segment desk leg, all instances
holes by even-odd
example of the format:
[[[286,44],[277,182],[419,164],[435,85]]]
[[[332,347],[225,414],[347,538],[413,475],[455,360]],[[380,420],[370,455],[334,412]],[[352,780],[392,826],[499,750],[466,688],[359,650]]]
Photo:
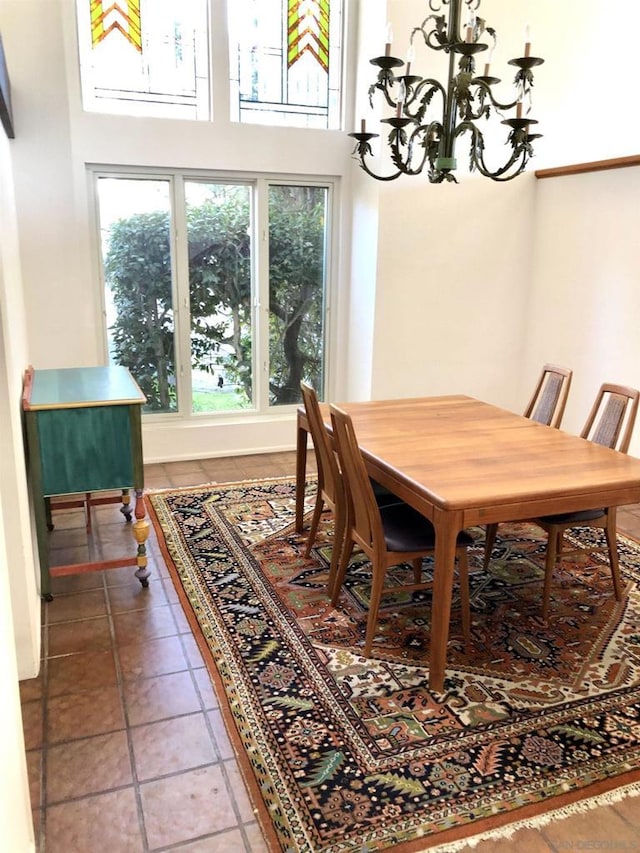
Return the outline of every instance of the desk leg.
[[[132,510],[130,494],[130,490],[126,488],[122,490],[122,505],[119,511],[124,515],[127,522],[131,522],[132,518]]]
[[[446,662],[455,561],[457,536],[462,527],[462,517],[460,513],[436,511],[433,521],[436,532],[436,540],[431,628],[431,643],[429,667],[429,688],[435,692],[443,692]]]
[[[146,513],[142,489],[135,489],[136,495],[135,514],[136,520],[133,525],[133,533],[138,544],[138,548],[136,562],[138,567],[135,572],[135,575],[139,580],[144,588],[148,587],[148,580],[150,573],[147,564],[148,563],[145,544],[149,534],[149,524],[145,517]]]
[[[296,532],[303,532],[304,504],[306,478],[307,440],[308,433],[306,429],[301,426],[299,415],[298,417],[296,455],[296,483],[295,510]]]

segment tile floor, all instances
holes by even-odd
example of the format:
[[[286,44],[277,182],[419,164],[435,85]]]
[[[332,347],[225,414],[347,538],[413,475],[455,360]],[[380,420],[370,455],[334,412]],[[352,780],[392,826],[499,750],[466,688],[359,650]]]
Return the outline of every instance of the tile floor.
[[[39,853],[142,853],[167,850],[201,853],[257,853],[267,850],[224,729],[218,701],[152,533],[148,545],[151,574],[149,589],[143,591],[131,567],[54,579],[54,601],[43,606],[43,662],[39,677],[20,684],[35,831]],[[482,842],[474,853],[540,853],[592,849],[640,851],[640,797],[550,824],[539,830],[523,829],[508,840]],[[294,470],[293,452],[146,466],[146,485],[149,489],[292,474]],[[116,507],[94,509],[96,522],[89,547],[80,511],[56,512],[52,546],[53,560],[62,563],[130,555],[132,538]],[[640,538],[640,506],[620,511],[620,529]]]

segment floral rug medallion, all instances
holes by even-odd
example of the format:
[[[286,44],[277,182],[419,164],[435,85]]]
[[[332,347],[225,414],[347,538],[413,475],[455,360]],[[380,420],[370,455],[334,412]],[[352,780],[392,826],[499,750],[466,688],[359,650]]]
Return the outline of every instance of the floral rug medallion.
[[[386,595],[371,659],[362,656],[371,568],[360,552],[354,552],[337,609],[331,607],[326,590],[333,527],[327,512],[309,559],[304,556],[307,535],[295,533],[295,485],[290,478],[201,487],[148,494],[158,536],[192,624],[200,628],[214,679],[227,698],[226,720],[271,849],[301,853],[388,850],[417,851],[458,841],[625,788],[628,795],[640,792],[640,545],[622,537],[618,540],[625,596],[616,602],[605,554],[567,558],[555,571],[549,624],[541,621],[541,597],[546,537],[532,524],[501,524],[490,568],[482,570],[483,528],[472,529],[476,544],[471,550],[472,640],[465,648],[454,597],[444,692],[428,691],[430,592]],[[566,536],[571,544],[599,542],[599,531],[574,531]],[[407,565],[389,571],[390,585],[413,572]],[[307,499],[311,509],[316,485],[309,483]],[[423,570],[428,577],[432,564],[425,559]]]

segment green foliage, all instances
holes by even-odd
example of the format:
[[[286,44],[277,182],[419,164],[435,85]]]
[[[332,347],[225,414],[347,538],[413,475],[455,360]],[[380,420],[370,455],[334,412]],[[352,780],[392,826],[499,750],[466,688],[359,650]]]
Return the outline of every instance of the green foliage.
[[[250,199],[247,187],[213,186],[205,202],[187,207],[192,369],[211,373],[222,362],[226,378],[241,388],[248,403],[252,398],[252,368]],[[275,405],[299,402],[299,382],[303,377],[321,389],[322,377],[325,217],[325,189],[309,187],[271,187],[269,208],[270,298],[270,402]],[[117,314],[111,329],[113,358],[130,369],[147,397],[149,411],[171,411],[176,409],[174,326],[170,224],[167,212],[136,214],[111,225],[104,271]]]
[[[111,290],[118,317],[112,328],[113,356],[117,362],[129,368],[147,399],[147,409],[169,411],[175,408],[175,385],[174,320],[171,296],[171,274],[169,218],[164,211],[134,215],[116,222],[111,227],[109,237],[109,250],[105,260],[105,276]]]

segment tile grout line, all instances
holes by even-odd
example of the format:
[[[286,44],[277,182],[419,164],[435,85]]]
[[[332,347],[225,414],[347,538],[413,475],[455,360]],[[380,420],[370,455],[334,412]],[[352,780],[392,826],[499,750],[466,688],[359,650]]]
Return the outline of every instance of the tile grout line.
[[[149,846],[140,788],[135,760],[131,731],[124,689],[124,682],[111,604],[110,589],[107,579],[107,572],[103,571],[103,579],[106,605],[111,637],[111,649],[116,671],[116,678],[123,715],[128,748],[134,794],[139,827],[143,848],[143,853],[149,853]]]
[[[202,711],[205,724],[218,761],[216,762],[219,766],[232,807],[236,822],[235,827],[227,827],[227,831],[236,828],[240,833],[247,853],[251,853],[251,846],[230,779],[226,767],[226,763],[211,723],[210,716],[205,707],[195,675],[195,670],[202,667],[194,667],[190,659],[183,637],[190,636],[194,641],[199,656],[200,654],[193,632],[190,627],[189,634],[178,634],[191,677],[194,683]],[[171,589],[175,592],[172,577],[162,578],[163,584],[165,580],[171,584]],[[210,677],[205,663],[204,669],[208,677]],[[183,607],[178,599],[177,605]],[[244,782],[240,773],[241,781],[244,787]],[[248,799],[251,804],[251,800],[247,792]],[[237,763],[234,753],[233,760]],[[221,715],[223,727],[224,720]]]

